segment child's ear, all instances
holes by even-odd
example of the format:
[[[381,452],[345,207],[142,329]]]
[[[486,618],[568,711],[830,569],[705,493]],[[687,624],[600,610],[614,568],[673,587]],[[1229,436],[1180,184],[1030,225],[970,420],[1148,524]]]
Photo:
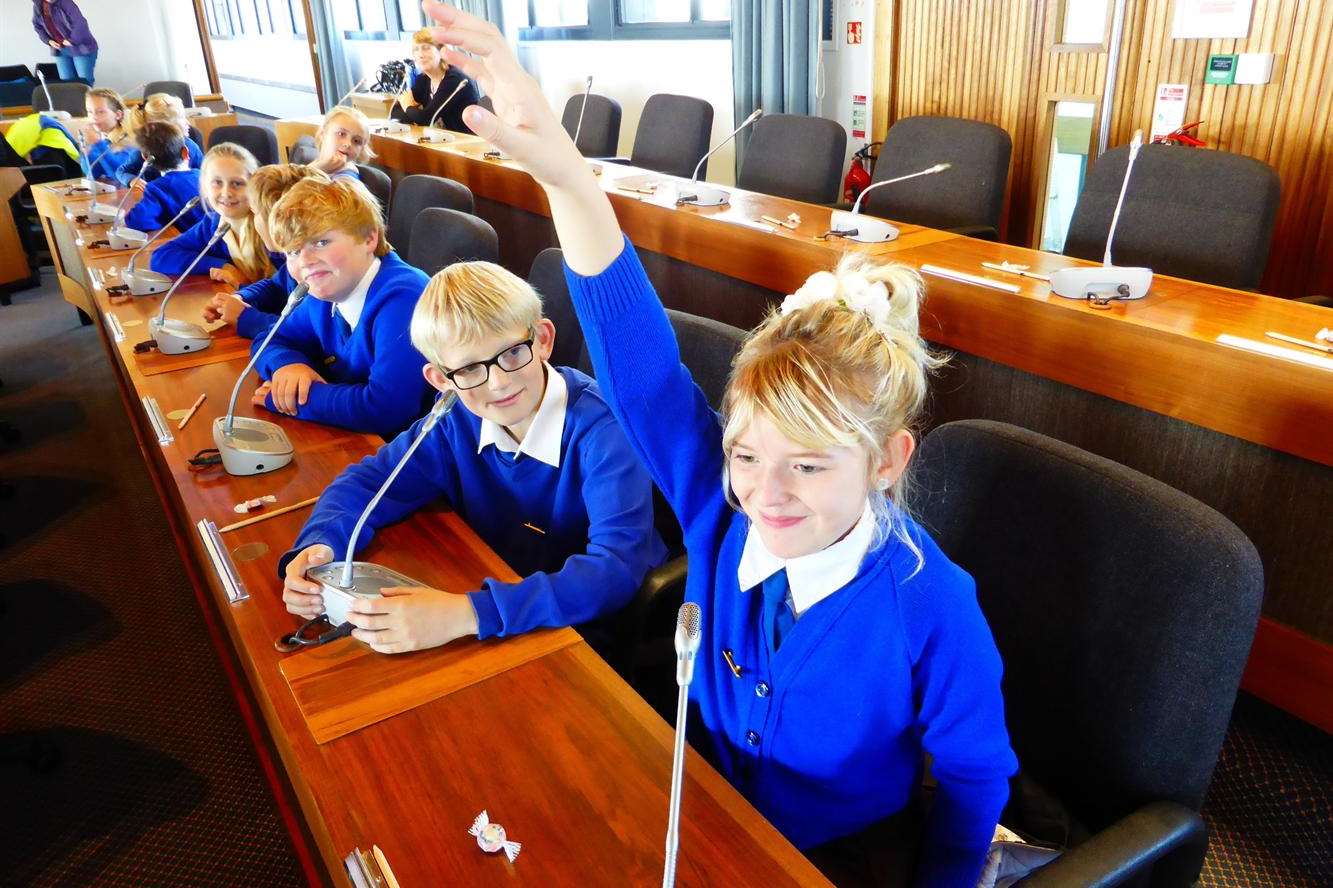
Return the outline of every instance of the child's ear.
[[[546,318],[541,318],[535,326],[535,332],[534,351],[538,359],[542,361],[549,360],[553,352],[556,332],[553,322]]]
[[[876,475],[877,486],[882,485],[881,489],[886,489],[896,483],[904,472],[914,452],[916,445],[915,438],[908,429],[900,429],[892,434],[885,443],[881,458],[881,463]]]
[[[434,388],[442,393],[448,393],[454,388],[441,369],[432,363],[426,363],[422,369],[423,375],[427,382]]]

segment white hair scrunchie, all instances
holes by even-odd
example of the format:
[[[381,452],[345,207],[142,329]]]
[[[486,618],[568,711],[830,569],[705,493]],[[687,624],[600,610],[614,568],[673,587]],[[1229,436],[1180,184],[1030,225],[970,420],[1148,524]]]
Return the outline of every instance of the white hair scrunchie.
[[[818,271],[811,275],[796,292],[785,297],[779,311],[784,315],[826,300],[837,300],[850,309],[866,316],[876,328],[885,333],[891,332],[889,293],[888,289],[883,282],[870,282],[861,272],[850,272],[840,277],[827,271]]]

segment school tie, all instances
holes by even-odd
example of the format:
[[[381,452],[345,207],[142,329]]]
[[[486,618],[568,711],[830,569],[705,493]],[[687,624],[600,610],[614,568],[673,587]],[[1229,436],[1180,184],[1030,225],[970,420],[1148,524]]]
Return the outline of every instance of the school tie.
[[[350,336],[352,331],[349,323],[338,308],[335,307],[332,309],[334,317],[334,324],[340,343],[345,343]]]
[[[772,651],[776,652],[786,634],[795,623],[795,616],[787,602],[787,597],[789,588],[785,568],[775,573],[763,581],[764,613],[765,624],[769,629]]]

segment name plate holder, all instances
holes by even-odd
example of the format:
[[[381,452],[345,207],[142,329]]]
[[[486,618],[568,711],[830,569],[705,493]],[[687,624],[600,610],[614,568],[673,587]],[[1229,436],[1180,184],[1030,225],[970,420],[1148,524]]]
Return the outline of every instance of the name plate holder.
[[[228,551],[222,542],[217,526],[212,520],[201,519],[197,525],[205,551],[230,603],[235,604],[249,599],[249,592],[238,574]]]
[[[107,327],[110,331],[114,342],[119,343],[123,343],[126,337],[126,333],[117,316],[110,311],[102,313]]]
[[[174,442],[174,436],[155,398],[145,395],[142,399],[142,404],[147,415],[159,445],[165,446]]]

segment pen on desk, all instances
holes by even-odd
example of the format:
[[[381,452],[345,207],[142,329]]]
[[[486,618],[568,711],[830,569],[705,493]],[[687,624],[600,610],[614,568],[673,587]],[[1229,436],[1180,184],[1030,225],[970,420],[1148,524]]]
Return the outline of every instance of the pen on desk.
[[[1050,276],[1032,272],[1026,270],[1028,266],[1019,266],[1006,263],[996,263],[984,261],[980,264],[986,268],[1030,278],[1049,282]]]
[[[206,398],[206,393],[201,393],[187,413],[178,423],[178,430],[183,429],[188,422],[195,414]]]
[[[1265,336],[1281,341],[1324,352],[1324,353],[1333,354],[1333,346],[1325,345],[1316,341],[1305,340],[1270,331],[1265,333]]]
[[[317,501],[319,497],[312,497],[300,502],[278,509],[260,514],[256,516],[227,525],[218,529],[219,533],[227,532],[247,526],[312,505]]]

